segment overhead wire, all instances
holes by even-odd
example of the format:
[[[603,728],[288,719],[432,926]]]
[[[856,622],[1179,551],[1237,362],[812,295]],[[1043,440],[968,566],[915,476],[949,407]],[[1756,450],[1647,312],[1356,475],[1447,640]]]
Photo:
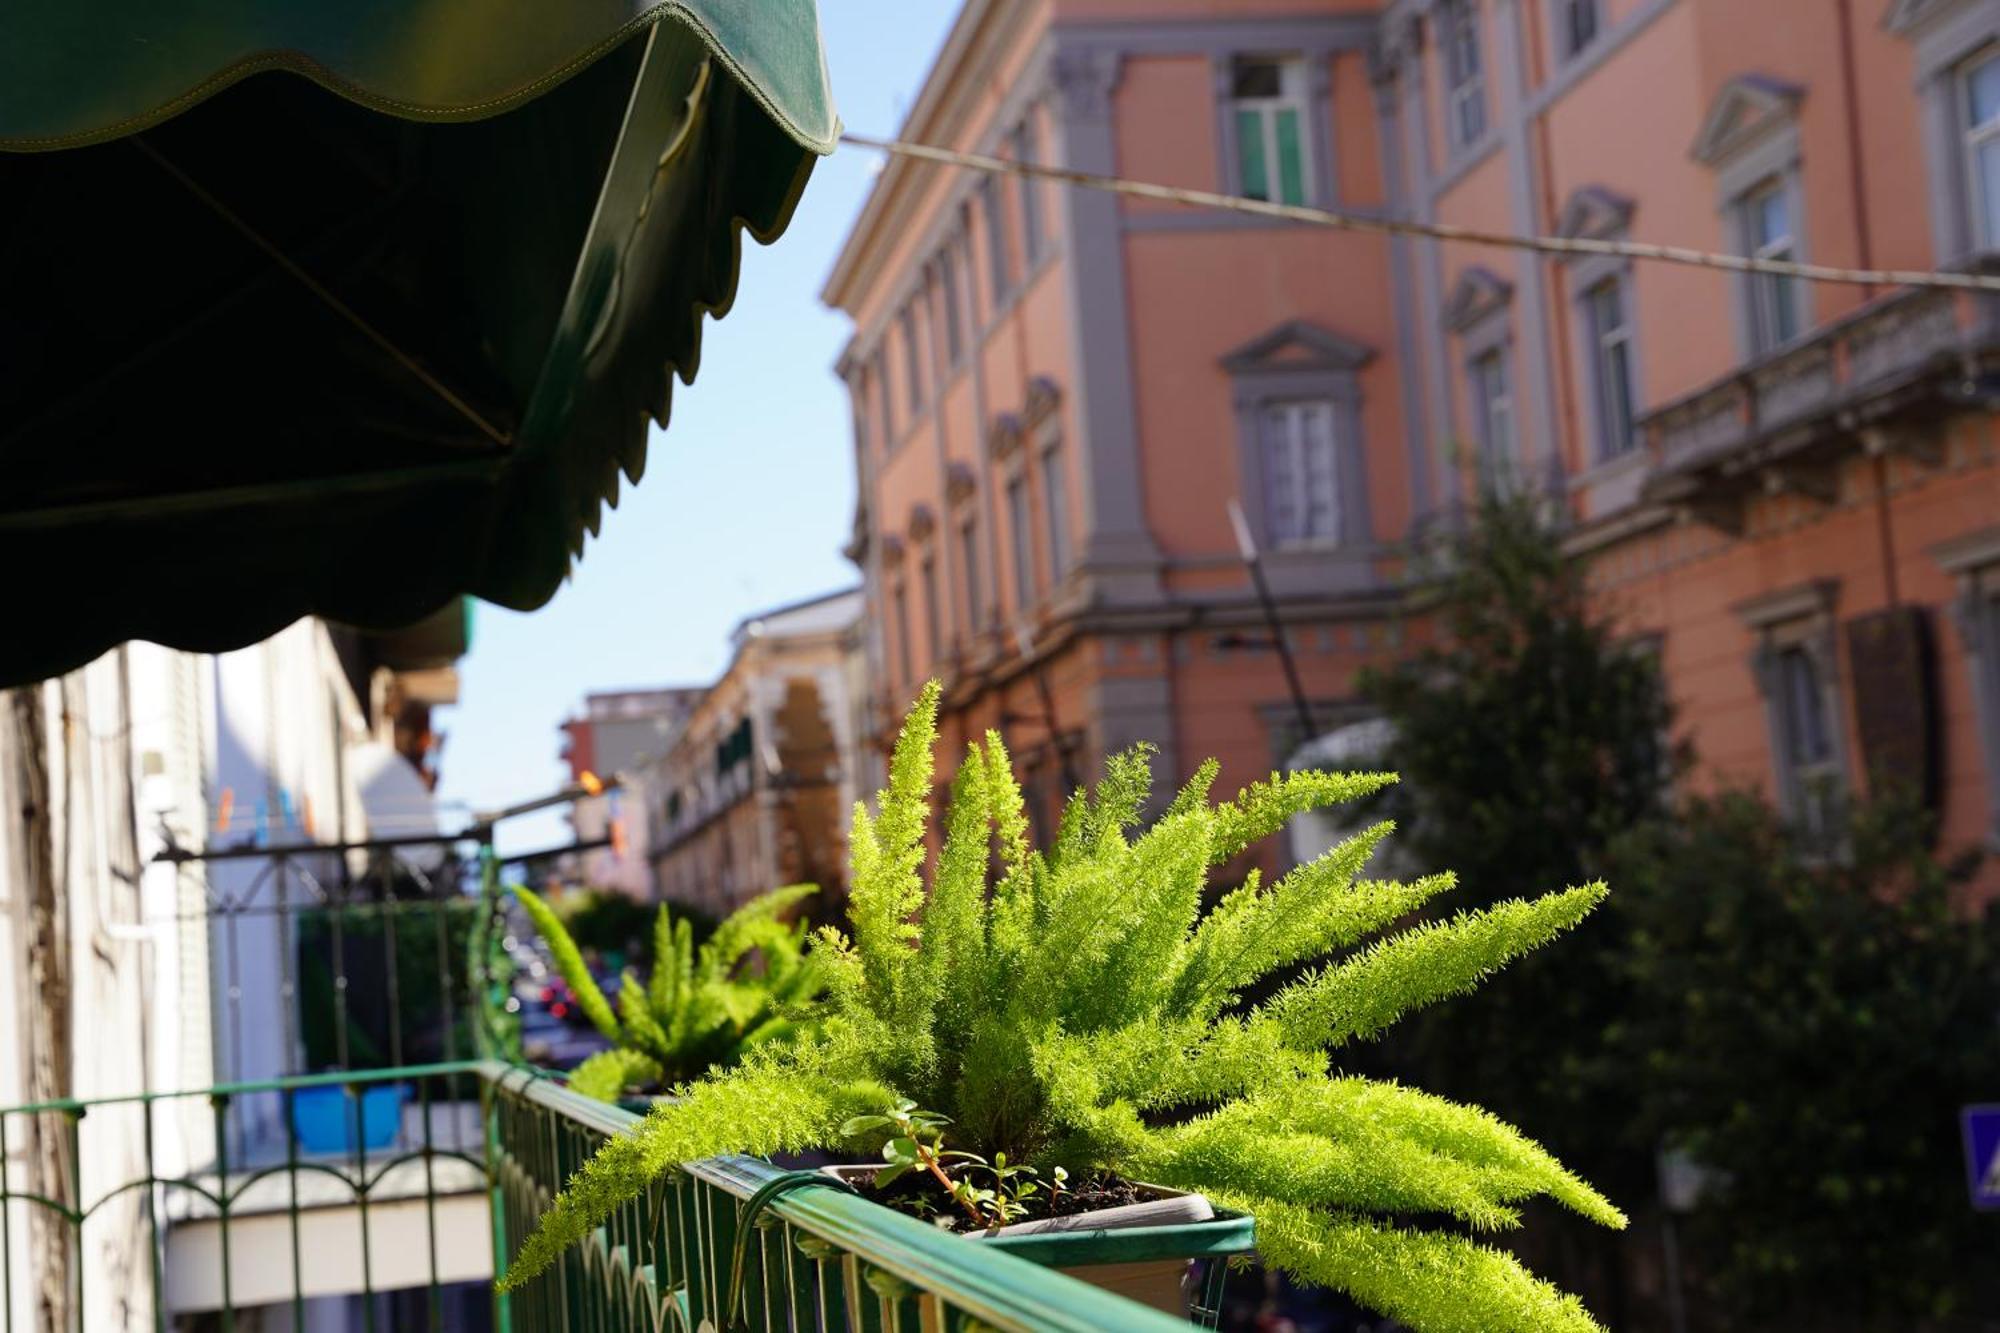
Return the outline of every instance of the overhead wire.
[[[1732,254],[1689,247],[1620,239],[1523,234],[1256,199],[1212,191],[1166,185],[843,131],[840,142],[900,157],[994,174],[1053,181],[1128,197],[1306,224],[1359,233],[1408,236],[1530,252],[1563,258],[1607,256],[1746,274],[1760,274],[1824,283],[2000,292],[2000,274],[1848,267]]]

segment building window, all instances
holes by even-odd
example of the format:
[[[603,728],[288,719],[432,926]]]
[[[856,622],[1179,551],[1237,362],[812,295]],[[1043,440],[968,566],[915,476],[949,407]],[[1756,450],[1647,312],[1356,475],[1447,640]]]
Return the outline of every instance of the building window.
[[[1306,73],[1303,59],[1248,58],[1235,61],[1231,78],[1231,107],[1235,137],[1238,194],[1253,199],[1303,205],[1310,194]]]
[[[877,394],[878,419],[882,436],[883,453],[887,455],[894,452],[898,441],[894,405],[894,398],[889,380],[886,355],[879,347],[875,357],[872,379]]]
[[[1024,610],[1034,601],[1034,585],[1031,540],[1032,528],[1031,505],[1026,474],[1020,471],[1009,479],[1006,490],[1017,607]]]
[[[1022,249],[1025,263],[1031,270],[1040,257],[1043,247],[1043,232],[1040,208],[1040,192],[1034,178],[1023,176],[1016,181],[1021,220]],[[1033,123],[1031,119],[1022,122],[1011,135],[1014,160],[1023,164],[1036,164],[1039,160]]]
[[[930,657],[933,667],[944,658],[944,645],[935,560],[927,553],[919,565],[920,583]]]
[[[955,366],[961,360],[963,353],[963,318],[956,243],[947,243],[939,253],[936,264],[942,301],[942,316],[948,362]]]
[[[1780,806],[1802,835],[1831,851],[1837,842],[1845,788],[1845,764],[1835,652],[1835,582],[1823,581],[1768,593],[1736,608],[1759,638],[1752,664],[1765,704],[1772,760]]]
[[[992,305],[997,308],[1012,289],[1013,282],[999,178],[990,175],[983,179],[979,187],[980,203],[986,234]]]
[[[1559,24],[1558,41],[1560,52],[1565,59],[1578,55],[1595,40],[1600,30],[1599,6],[1597,0],[1557,0],[1556,9]]]
[[[1635,443],[1632,379],[1632,336],[1623,279],[1613,276],[1587,289],[1585,303],[1592,357],[1592,377],[1597,414],[1599,458],[1607,460],[1628,453]]]
[[[906,685],[914,680],[910,626],[907,590],[902,580],[898,579],[892,587],[892,606],[896,639],[897,662],[900,681]]]
[[[1958,535],[1931,549],[1941,568],[1955,579],[1956,594],[1948,607],[1964,651],[1973,704],[1973,718],[1986,775],[1987,811],[1989,848],[2000,852],[2000,524]]]
[[[1752,191],[1741,202],[1745,249],[1751,258],[1791,262],[1797,255],[1788,188],[1783,180],[1771,180]],[[1765,353],[1794,339],[1801,330],[1800,285],[1793,277],[1753,272],[1747,285],[1750,299],[1749,321],[1753,352]]]
[[[964,586],[966,623],[969,636],[978,634],[985,617],[979,559],[977,522],[975,518],[969,516],[958,526],[959,558]]]
[[[2000,248],[2000,51],[1989,51],[1966,65],[1960,75],[1964,121],[1966,168],[1970,187],[1968,191],[1973,233],[1979,249]]]
[[[1448,119],[1454,145],[1463,148],[1478,141],[1486,130],[1486,112],[1477,11],[1474,0],[1448,0],[1440,12],[1439,21],[1446,71]]]
[[[1507,493],[1517,481],[1518,457],[1516,450],[1512,399],[1504,350],[1495,348],[1478,356],[1470,363],[1471,395],[1482,462],[1481,471],[1488,485],[1497,492]]]
[[[900,326],[904,355],[907,402],[913,418],[924,407],[924,388],[921,364],[921,348],[918,340],[916,312],[913,304],[905,307],[900,316]]]
[[[1780,725],[1781,763],[1789,769],[1786,786],[1793,793],[1792,816],[1801,828],[1813,841],[1823,840],[1833,833],[1840,773],[1828,703],[1828,689],[1812,653],[1804,646],[1792,646],[1777,652],[1775,665],[1779,698],[1774,702]]]
[[[1069,517],[1066,476],[1058,439],[1054,440],[1042,451],[1040,460],[1043,500],[1048,529],[1048,547],[1052,579],[1060,581],[1068,571],[1071,559]]]
[[[1260,425],[1267,531],[1272,542],[1277,546],[1330,545],[1341,540],[1340,505],[1333,403],[1327,401],[1272,402],[1263,408]]]

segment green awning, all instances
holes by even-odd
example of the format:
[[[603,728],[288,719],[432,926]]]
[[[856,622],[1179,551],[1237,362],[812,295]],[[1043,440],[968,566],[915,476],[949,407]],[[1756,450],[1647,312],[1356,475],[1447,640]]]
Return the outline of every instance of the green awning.
[[[624,475],[639,479],[649,420],[667,421],[672,375],[694,376],[703,315],[726,313],[734,294],[742,231],[769,242],[784,230],[815,161],[837,134],[812,0],[690,0],[654,5],[604,0],[212,0],[174,5],[26,0],[0,14],[0,562],[10,582],[0,684],[50,675],[135,636],[202,651],[245,644],[308,612],[375,629],[411,624],[465,593],[524,610],[551,597]]]

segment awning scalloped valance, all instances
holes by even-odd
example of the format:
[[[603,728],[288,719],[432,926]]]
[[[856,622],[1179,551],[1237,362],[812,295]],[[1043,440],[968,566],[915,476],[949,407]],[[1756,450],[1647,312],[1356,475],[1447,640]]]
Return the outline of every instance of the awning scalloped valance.
[[[88,5],[32,0],[0,17],[0,192],[10,203],[0,255],[0,558],[12,573],[8,632],[0,635],[0,685],[55,674],[131,637],[208,651],[243,644],[308,613],[378,629],[413,623],[464,593],[525,609],[552,596],[624,476],[641,476],[649,421],[666,423],[672,378],[696,373],[702,318],[732,304],[743,232],[768,243],[785,229],[815,160],[837,135],[812,0],[538,3],[528,0],[353,4]]]

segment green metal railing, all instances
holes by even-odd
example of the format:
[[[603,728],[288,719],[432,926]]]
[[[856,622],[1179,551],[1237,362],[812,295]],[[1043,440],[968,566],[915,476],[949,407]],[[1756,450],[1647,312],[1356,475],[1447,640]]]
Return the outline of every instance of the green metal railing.
[[[338,1249],[358,1330],[461,1329],[472,1310],[498,1330],[632,1330],[649,1333],[752,1329],[768,1333],[908,1333],[957,1330],[1153,1330],[1187,1325],[1056,1272],[753,1158],[714,1158],[665,1175],[547,1274],[511,1296],[494,1295],[485,1277],[500,1272],[562,1183],[606,1138],[638,1123],[635,1114],[575,1095],[547,1072],[488,1060],[242,1083],[195,1091],[33,1104],[0,1110],[0,1249],[10,1261],[27,1238],[16,1214],[30,1210],[62,1249],[69,1286],[21,1327],[84,1328],[91,1306],[109,1298],[124,1305],[123,1326],[170,1329],[192,1314],[232,1331],[257,1308],[289,1308],[298,1327],[310,1301],[325,1294],[331,1252]],[[28,1124],[57,1131],[68,1174],[56,1194],[13,1189],[5,1162]],[[106,1183],[83,1202],[78,1169],[91,1161],[93,1127],[129,1139],[133,1126],[111,1124],[121,1114],[139,1115],[144,1159],[129,1178]],[[105,1291],[104,1273],[85,1262],[86,1235],[100,1223],[136,1229],[129,1248],[147,1265],[140,1290]],[[294,1123],[299,1098],[328,1090],[340,1092],[353,1129],[350,1148],[337,1155],[311,1153]],[[231,1116],[260,1098],[283,1112],[283,1147],[247,1161],[230,1160]],[[415,1090],[393,1144],[367,1149],[367,1094],[394,1084]],[[491,1265],[474,1275],[453,1271],[443,1251],[474,1235]],[[162,1169],[168,1139],[193,1132],[196,1167]],[[13,1262],[0,1298],[8,1333],[17,1328]],[[401,1278],[377,1267],[386,1243],[401,1266]],[[798,1185],[772,1197],[768,1185]]]
[[[988,1329],[1092,1333],[1102,1330],[1185,1330],[1188,1325],[1039,1265],[949,1233],[836,1188],[829,1182],[776,1192],[798,1175],[755,1158],[730,1157],[699,1162],[662,1177],[544,1275],[508,1299],[503,1326],[520,1331],[610,1329],[663,1333],[740,1329],[774,1333],[905,1333]],[[514,1249],[561,1185],[603,1141],[637,1123],[633,1113],[583,1098],[532,1072],[494,1068],[490,1094],[497,1244],[503,1257]]]

